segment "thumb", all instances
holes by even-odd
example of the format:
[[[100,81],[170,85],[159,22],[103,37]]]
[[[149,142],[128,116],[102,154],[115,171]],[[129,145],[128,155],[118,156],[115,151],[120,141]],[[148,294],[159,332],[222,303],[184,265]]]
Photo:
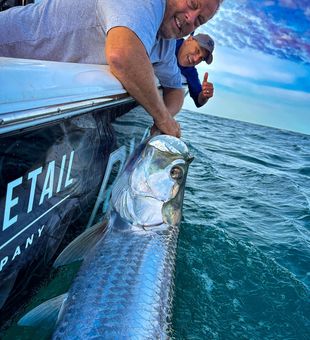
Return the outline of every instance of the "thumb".
[[[208,72],[206,72],[204,76],[204,81],[202,82],[207,82],[208,80]]]

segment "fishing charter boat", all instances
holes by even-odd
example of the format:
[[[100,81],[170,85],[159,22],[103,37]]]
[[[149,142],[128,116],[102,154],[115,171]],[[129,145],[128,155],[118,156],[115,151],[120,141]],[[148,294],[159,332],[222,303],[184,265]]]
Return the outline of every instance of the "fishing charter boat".
[[[21,296],[25,298],[31,278],[52,266],[52,260],[68,229],[85,211],[89,211],[89,219],[84,225],[91,226],[96,219],[96,215],[105,210],[110,193],[124,162],[135,146],[145,138],[152,123],[151,117],[147,114],[142,117],[131,110],[138,105],[127,93],[120,82],[113,76],[108,66],[102,65],[78,64],[7,58],[0,58],[0,181],[0,218],[1,224],[0,235],[0,296],[1,318],[6,318],[12,313],[12,307]],[[109,180],[112,171],[115,181]],[[119,121],[118,129],[112,126]],[[131,112],[127,118],[125,114]]]

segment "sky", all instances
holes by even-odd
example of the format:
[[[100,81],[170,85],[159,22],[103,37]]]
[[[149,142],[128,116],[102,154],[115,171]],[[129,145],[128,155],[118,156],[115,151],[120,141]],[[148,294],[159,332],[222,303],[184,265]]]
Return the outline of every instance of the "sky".
[[[206,24],[197,29],[195,33],[207,33],[215,40],[214,60],[212,64],[208,66],[204,61],[196,67],[202,82],[205,71],[209,73],[208,81],[213,83],[215,89],[213,98],[201,108],[197,109],[189,95],[186,97],[183,108],[209,114],[302,133],[310,135],[310,0],[279,0],[275,1],[241,0],[226,0],[215,17]]]

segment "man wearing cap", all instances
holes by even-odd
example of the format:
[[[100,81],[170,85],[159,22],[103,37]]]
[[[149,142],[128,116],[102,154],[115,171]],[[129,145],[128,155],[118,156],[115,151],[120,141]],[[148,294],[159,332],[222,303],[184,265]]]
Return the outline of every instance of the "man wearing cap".
[[[211,64],[213,60],[214,42],[210,36],[206,34],[198,34],[194,36],[190,35],[186,40],[182,39],[177,40],[175,53],[177,57],[178,65],[182,74],[186,77],[189,89],[190,95],[193,99],[197,107],[203,106],[213,96],[214,90],[213,84],[208,81],[208,72],[205,73],[203,83],[200,83],[198,73],[195,67],[197,65],[204,60],[207,64]]]

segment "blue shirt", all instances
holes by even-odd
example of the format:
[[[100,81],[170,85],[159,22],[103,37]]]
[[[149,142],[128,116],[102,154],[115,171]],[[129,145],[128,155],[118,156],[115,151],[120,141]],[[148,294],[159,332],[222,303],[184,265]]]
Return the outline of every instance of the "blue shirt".
[[[190,95],[194,101],[197,108],[203,106],[199,104],[198,99],[199,94],[202,90],[202,86],[200,81],[199,78],[198,73],[195,67],[194,66],[190,67],[186,67],[182,66],[178,63],[178,67],[180,68],[181,72],[181,74],[185,76],[187,80]],[[183,38],[176,41],[176,48],[175,53],[177,57],[179,50],[181,46],[184,41],[184,39]]]

